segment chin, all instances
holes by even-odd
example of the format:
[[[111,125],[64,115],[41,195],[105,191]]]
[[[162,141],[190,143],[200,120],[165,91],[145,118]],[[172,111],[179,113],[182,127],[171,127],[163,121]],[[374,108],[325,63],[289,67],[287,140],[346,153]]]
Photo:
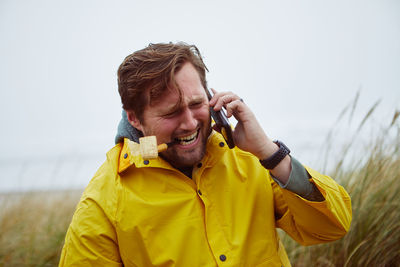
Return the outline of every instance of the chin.
[[[165,154],[162,154],[163,158],[169,162],[170,164],[179,169],[180,168],[192,167],[193,166],[202,160],[205,154],[205,144],[203,144],[203,145],[192,150],[183,152],[172,149],[170,151],[162,152]]]
[[[183,168],[187,168],[192,167],[196,164],[200,162],[203,158],[206,152],[206,146],[209,135],[211,131],[211,127],[209,127],[201,132],[199,138],[200,138],[199,142],[197,146],[187,150],[174,146],[166,151],[161,153],[162,157],[167,161],[173,166],[178,169]]]

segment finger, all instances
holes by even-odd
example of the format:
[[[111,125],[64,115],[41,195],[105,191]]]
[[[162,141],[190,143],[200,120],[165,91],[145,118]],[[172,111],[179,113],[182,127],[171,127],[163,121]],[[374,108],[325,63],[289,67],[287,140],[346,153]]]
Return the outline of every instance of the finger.
[[[243,103],[240,98],[235,100],[226,105],[227,117],[230,118],[233,114],[238,121],[239,121],[239,118],[237,116],[237,114],[241,112],[243,108]]]
[[[214,89],[215,88],[210,88],[213,93],[213,95],[210,101],[209,100],[209,104],[212,106],[215,105],[215,104],[219,99],[220,98],[226,95],[236,95],[234,94],[233,93],[229,91],[219,92]]]
[[[212,106],[214,106],[216,101],[217,101],[217,97],[214,96],[218,93],[214,88],[210,88],[213,94],[210,100],[209,99],[209,104]]]
[[[218,99],[215,105],[214,106],[214,110],[218,111],[219,110],[223,107],[225,107],[226,109],[227,104],[231,103],[232,102],[240,99],[237,95],[230,93],[222,95],[221,95]]]

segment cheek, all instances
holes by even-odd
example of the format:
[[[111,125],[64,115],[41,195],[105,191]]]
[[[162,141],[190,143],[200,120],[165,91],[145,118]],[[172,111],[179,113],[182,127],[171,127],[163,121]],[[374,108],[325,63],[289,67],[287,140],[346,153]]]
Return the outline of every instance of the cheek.
[[[201,119],[202,121],[206,121],[210,119],[210,114],[208,106],[205,108],[200,109],[197,113],[197,118]]]
[[[168,120],[160,118],[152,118],[151,120],[147,120],[147,124],[143,127],[144,129],[142,130],[145,135],[155,135],[159,138],[160,138],[164,135],[166,135],[170,132],[173,127],[173,123],[172,123]]]
[[[167,119],[163,120],[160,120],[158,123],[158,130],[161,134],[168,135],[169,135],[175,131],[179,124],[177,119]]]

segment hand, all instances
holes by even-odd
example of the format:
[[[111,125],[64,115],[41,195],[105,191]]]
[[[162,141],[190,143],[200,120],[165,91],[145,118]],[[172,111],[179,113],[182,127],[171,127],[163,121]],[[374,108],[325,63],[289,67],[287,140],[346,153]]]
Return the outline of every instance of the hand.
[[[249,108],[237,95],[230,92],[218,92],[212,88],[214,95],[210,101],[210,106],[213,107],[215,111],[219,111],[223,106],[226,110],[228,119],[233,115],[238,122],[233,132],[233,136],[236,147],[237,146],[241,149],[249,152],[260,158],[264,158],[266,151],[262,151],[268,146],[274,150],[278,147],[269,139],[259,124],[255,116]]]
[[[242,101],[242,99],[232,92],[218,92],[212,88],[214,95],[209,103],[211,107],[213,107],[215,111],[219,111],[223,106],[226,110],[228,119],[233,115],[238,122],[232,134],[236,146],[243,150],[251,153],[260,159],[266,159],[279,149],[277,145],[267,136],[257,120],[255,116],[248,106]],[[274,168],[271,172],[275,177],[279,179],[284,183],[286,183],[291,171],[290,157],[287,156],[283,161]]]

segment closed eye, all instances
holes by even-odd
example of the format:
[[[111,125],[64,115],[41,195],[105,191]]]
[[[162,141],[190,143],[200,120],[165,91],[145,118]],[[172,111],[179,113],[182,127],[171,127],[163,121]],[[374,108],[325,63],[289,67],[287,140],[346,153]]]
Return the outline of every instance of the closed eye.
[[[175,111],[162,115],[162,117],[166,118],[170,118],[173,117],[179,113],[178,111],[179,110]]]
[[[165,111],[165,113],[161,115],[162,117],[167,118],[171,118],[177,115],[182,112],[182,108],[177,107],[179,108],[174,108],[167,111]]]
[[[199,102],[194,102],[190,104],[190,108],[199,108],[203,106],[204,102],[205,101],[197,101]]]

